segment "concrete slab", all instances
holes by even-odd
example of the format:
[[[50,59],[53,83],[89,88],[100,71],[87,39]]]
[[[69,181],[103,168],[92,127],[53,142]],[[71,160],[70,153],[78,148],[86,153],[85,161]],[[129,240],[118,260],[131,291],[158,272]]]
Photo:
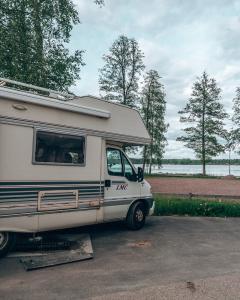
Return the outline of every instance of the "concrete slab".
[[[235,299],[235,295],[240,294],[240,218],[231,219],[188,217],[150,217],[144,229],[136,232],[129,231],[120,223],[101,225],[67,231],[73,233],[90,232],[95,253],[94,260],[81,262],[57,267],[39,270],[29,273],[25,272],[18,260],[13,258],[0,260],[0,299],[7,299],[121,299],[229,299]]]

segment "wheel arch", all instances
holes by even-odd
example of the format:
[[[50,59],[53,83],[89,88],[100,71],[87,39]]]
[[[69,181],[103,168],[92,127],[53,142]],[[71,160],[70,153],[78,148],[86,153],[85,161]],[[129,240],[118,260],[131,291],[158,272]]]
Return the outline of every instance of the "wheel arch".
[[[126,217],[127,217],[131,208],[136,202],[140,202],[144,204],[144,205],[146,216],[148,215],[151,207],[149,202],[148,199],[142,198],[137,199],[133,200],[129,206]]]

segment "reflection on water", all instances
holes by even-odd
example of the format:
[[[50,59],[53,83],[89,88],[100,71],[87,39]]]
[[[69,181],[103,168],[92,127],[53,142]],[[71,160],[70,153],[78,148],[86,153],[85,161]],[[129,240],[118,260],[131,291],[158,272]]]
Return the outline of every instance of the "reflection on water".
[[[179,165],[167,164],[163,164],[161,168],[160,169],[157,165],[153,165],[152,169],[152,173],[154,174],[161,173],[182,174],[198,174],[202,173],[202,166],[200,165]],[[207,175],[225,176],[229,174],[229,172],[228,165],[207,165],[206,168]],[[231,168],[231,174],[236,176],[240,176],[240,165],[232,165]],[[141,165],[137,165],[135,166],[139,166]]]

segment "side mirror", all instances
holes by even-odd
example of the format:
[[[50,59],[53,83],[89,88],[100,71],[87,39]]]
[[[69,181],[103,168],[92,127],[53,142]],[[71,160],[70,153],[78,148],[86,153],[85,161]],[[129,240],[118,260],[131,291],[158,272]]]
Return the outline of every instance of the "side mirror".
[[[142,182],[144,178],[144,173],[142,168],[140,167],[138,167],[138,182]]]

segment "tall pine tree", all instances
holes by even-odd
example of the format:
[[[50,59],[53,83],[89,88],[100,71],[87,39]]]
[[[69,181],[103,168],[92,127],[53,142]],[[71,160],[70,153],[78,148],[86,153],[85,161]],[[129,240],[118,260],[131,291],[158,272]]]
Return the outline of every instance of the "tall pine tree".
[[[138,83],[139,77],[144,69],[143,58],[144,56],[136,40],[127,37],[122,35],[115,41],[110,49],[109,53],[103,56],[103,59],[105,63],[104,67],[100,71],[100,75],[99,79],[100,89],[104,94],[104,98],[111,101],[116,101],[122,104],[132,107],[136,106],[139,98],[138,91]]]
[[[145,164],[149,165],[148,171],[151,175],[152,167],[152,162],[153,160],[159,164],[160,164],[164,153],[164,149],[166,145],[167,141],[165,135],[168,126],[165,121],[166,105],[164,88],[160,81],[160,76],[156,70],[150,70],[146,75],[142,92],[142,113],[143,119],[150,135],[152,139],[151,145],[144,147],[143,154],[143,167],[145,170]]]
[[[217,85],[215,79],[209,77],[205,71],[203,74],[193,85],[191,97],[183,110],[178,113],[181,114],[180,121],[192,125],[183,129],[186,135],[182,136],[177,139],[179,141],[183,141],[188,148],[193,149],[197,156],[202,162],[202,174],[206,176],[206,162],[217,155],[224,151],[224,147],[218,139],[224,135],[224,120],[227,116],[221,103],[221,95],[220,97],[221,90]]]

